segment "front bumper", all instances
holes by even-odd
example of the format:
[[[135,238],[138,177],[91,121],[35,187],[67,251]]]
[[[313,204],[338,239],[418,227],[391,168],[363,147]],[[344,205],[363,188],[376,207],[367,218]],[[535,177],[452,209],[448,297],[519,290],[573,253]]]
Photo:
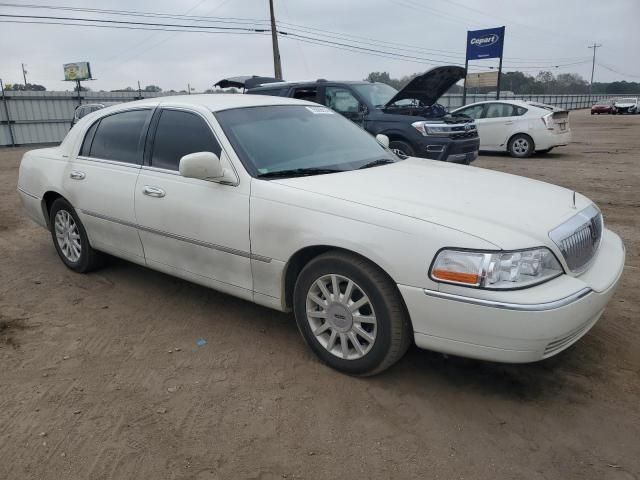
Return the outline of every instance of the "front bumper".
[[[606,229],[601,246],[591,267],[579,277],[564,275],[544,284],[527,289],[498,292],[481,291],[461,287],[454,293],[446,292],[443,286],[437,291],[401,285],[399,287],[409,311],[414,329],[414,337],[417,347],[473,358],[510,363],[521,363],[537,361],[554,355],[567,348],[580,339],[597,322],[614,292],[622,273],[625,255],[624,246],[620,238]]]
[[[419,143],[418,147],[417,156],[435,160],[439,160],[457,163],[464,163],[468,164],[477,159],[480,142],[478,136],[465,139],[453,139],[445,137],[433,137],[423,137]]]

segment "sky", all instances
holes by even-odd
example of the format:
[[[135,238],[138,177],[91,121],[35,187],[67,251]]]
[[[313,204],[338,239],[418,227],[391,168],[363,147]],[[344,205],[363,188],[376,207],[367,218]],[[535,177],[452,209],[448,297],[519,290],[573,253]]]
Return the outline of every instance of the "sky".
[[[591,74],[591,43],[599,43],[594,81],[640,81],[640,0],[278,0],[274,1],[279,30],[343,44],[355,41],[369,52],[354,52],[311,43],[304,39],[280,35],[280,46],[284,79],[291,80],[324,78],[346,80],[363,79],[371,71],[388,71],[393,78],[424,71],[435,65],[464,62],[466,31],[505,25],[504,70],[521,70],[534,75],[540,70],[550,70],[556,73],[578,73],[588,80]],[[72,89],[71,84],[63,80],[63,63],[89,61],[95,81],[85,83],[94,91],[154,84],[166,90],[184,90],[188,84],[197,91],[204,91],[221,78],[247,74],[273,76],[271,36],[259,34],[172,32],[4,22],[9,21],[46,21],[39,19],[0,17],[0,77],[6,83],[22,83],[21,63],[27,64],[27,82],[45,85],[49,91]],[[254,27],[254,22],[267,20],[269,16],[268,0],[107,0],[95,1],[63,0],[0,0],[0,15],[29,15],[90,18],[159,23]],[[153,17],[132,17],[56,9],[19,8],[8,4],[38,5],[150,12],[177,15],[225,17],[225,23],[209,23]],[[492,60],[471,62],[471,70],[481,70],[497,64]],[[406,56],[398,59],[380,56],[381,51]]]

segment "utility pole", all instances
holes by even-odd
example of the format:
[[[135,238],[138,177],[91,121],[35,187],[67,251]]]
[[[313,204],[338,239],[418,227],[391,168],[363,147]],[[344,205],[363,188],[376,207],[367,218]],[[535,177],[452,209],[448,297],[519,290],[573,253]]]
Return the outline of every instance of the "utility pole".
[[[591,98],[592,90],[594,75],[595,64],[596,52],[597,48],[601,47],[603,45],[601,44],[596,44],[594,41],[593,45],[587,47],[591,49],[593,49],[593,55],[592,66],[591,79],[589,89],[589,100],[591,103]]]
[[[22,70],[24,82],[25,87],[26,89],[27,83],[26,74],[28,73],[25,68],[25,64],[23,63],[20,65],[22,66]]]
[[[271,29],[272,41],[273,52],[274,70],[274,75],[276,79],[281,80],[283,79],[280,55],[278,43],[276,24],[274,10],[273,0],[269,0],[270,12]]]

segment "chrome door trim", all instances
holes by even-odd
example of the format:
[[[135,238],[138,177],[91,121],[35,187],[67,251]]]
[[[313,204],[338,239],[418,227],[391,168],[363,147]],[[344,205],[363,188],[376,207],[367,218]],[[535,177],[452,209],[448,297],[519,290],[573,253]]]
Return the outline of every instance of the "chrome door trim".
[[[93,162],[97,163],[108,164],[118,166],[122,166],[130,168],[140,169],[142,165],[111,160],[82,156],[78,155],[76,158],[77,160],[81,160]]]
[[[95,212],[84,210],[80,210],[83,214],[104,220],[116,223],[150,233],[196,245],[230,254],[239,256],[267,263],[271,262],[272,258],[243,251],[220,245],[214,244],[167,232],[147,227],[118,219]]]
[[[432,290],[423,289],[424,294],[428,296],[481,306],[501,309],[532,312],[545,311],[560,308],[570,304],[592,293],[592,289],[586,287],[570,295],[563,298],[548,302],[532,304],[526,304],[505,302],[483,299],[469,297]]]

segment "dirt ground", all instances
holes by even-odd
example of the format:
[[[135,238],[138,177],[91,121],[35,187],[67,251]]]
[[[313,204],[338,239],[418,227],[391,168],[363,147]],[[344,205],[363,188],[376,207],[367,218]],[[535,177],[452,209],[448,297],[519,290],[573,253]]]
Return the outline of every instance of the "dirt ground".
[[[590,116],[584,111],[570,113],[575,143],[546,155],[520,161],[504,156],[481,156],[475,165],[557,183],[586,194],[601,206],[607,226],[625,238],[627,261],[622,283],[599,323],[576,345],[554,358],[533,365],[502,365],[450,357],[413,348],[392,370],[373,378],[361,379],[344,376],[320,364],[300,339],[293,318],[123,261],[114,261],[96,273],[80,276],[65,268],[57,256],[48,233],[23,216],[16,192],[19,159],[25,149],[0,149],[0,479],[279,479],[283,478],[580,479],[640,479],[640,116]]]

